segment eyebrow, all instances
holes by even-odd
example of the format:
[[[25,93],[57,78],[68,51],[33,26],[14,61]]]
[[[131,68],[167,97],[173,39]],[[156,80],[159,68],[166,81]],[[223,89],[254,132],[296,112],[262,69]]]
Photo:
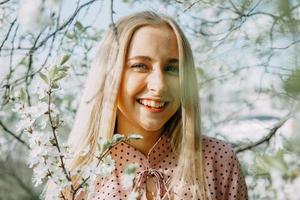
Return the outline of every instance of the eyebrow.
[[[140,59],[152,61],[154,60],[150,57],[146,56],[136,56],[129,58],[128,61],[138,59]],[[179,63],[179,59],[175,58],[171,58],[167,60],[167,63],[171,63],[178,64]]]

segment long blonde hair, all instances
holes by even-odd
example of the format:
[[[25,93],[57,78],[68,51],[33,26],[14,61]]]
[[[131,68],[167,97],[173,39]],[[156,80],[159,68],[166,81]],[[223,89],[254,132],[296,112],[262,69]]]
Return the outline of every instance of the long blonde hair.
[[[182,181],[193,187],[193,197],[196,199],[210,199],[208,186],[204,174],[204,167],[202,155],[202,140],[201,131],[200,108],[196,75],[193,57],[190,45],[177,23],[169,17],[149,11],[144,11],[126,16],[116,22],[115,28],[111,27],[103,39],[92,67],[89,73],[84,92],[79,108],[77,112],[73,128],[69,136],[69,144],[71,144],[75,153],[74,158],[69,164],[68,168],[72,171],[78,167],[86,164],[91,160],[96,148],[97,141],[99,137],[109,139],[113,136],[116,122],[117,98],[125,60],[127,48],[135,31],[142,26],[151,25],[167,24],[174,32],[177,38],[179,53],[179,75],[181,95],[181,106],[174,116],[168,121],[165,127],[165,132],[169,134],[171,138],[171,144],[174,151],[178,153],[179,157],[177,171],[171,179],[170,188],[174,187],[177,183]],[[87,146],[91,147],[88,155],[83,157],[79,153]]]

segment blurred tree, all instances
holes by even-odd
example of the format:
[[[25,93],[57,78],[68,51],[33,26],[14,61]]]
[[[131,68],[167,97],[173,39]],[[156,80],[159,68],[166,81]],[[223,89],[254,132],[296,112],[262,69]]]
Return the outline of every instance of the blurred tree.
[[[34,189],[30,183],[31,173],[25,165],[26,156],[29,148],[26,135],[16,128],[19,118],[12,110],[15,104],[15,97],[23,88],[27,104],[32,106],[39,100],[36,96],[39,92],[39,73],[67,53],[71,55],[69,76],[62,81],[60,94],[55,97],[54,102],[64,115],[64,127],[61,133],[66,137],[71,126],[77,107],[86,74],[95,55],[95,46],[101,38],[103,31],[99,26],[100,14],[109,8],[111,18],[107,18],[109,24],[113,24],[113,20],[118,11],[118,5],[131,6],[132,10],[155,9],[173,16],[181,25],[188,36],[194,51],[201,89],[204,127],[206,134],[222,138],[233,144],[236,149],[244,167],[251,199],[283,199],[297,200],[297,189],[300,183],[299,143],[300,121],[299,111],[300,85],[300,75],[298,54],[300,41],[299,26],[300,0],[279,0],[275,1],[263,0],[209,0],[197,1],[163,0],[151,1],[129,0],[111,2],[114,7],[106,7],[105,1],[91,0],[64,1],[60,0],[1,0],[0,5],[0,152],[0,199],[37,199],[41,189]]]

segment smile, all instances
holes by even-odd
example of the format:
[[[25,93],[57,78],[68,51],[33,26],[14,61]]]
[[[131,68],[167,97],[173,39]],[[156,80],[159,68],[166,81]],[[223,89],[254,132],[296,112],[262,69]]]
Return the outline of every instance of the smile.
[[[137,102],[145,107],[148,111],[153,112],[162,112],[165,108],[167,104],[168,103],[163,101],[159,101],[144,99],[137,99]]]

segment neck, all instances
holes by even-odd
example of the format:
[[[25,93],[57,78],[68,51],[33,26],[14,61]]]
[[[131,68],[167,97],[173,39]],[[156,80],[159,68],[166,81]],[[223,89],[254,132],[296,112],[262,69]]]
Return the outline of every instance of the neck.
[[[134,126],[127,121],[117,118],[117,133],[127,136],[128,136],[132,134],[138,134],[142,136],[143,138],[138,140],[132,141],[130,141],[130,144],[145,155],[147,155],[151,149],[160,137],[162,133],[163,128],[159,130],[155,131],[149,131],[145,130],[140,127]]]
[[[145,155],[148,155],[149,152],[154,145],[157,141],[159,139],[160,135],[152,136],[146,135],[139,133],[139,134],[143,136],[143,138],[139,140],[131,141],[130,144],[141,152]]]

